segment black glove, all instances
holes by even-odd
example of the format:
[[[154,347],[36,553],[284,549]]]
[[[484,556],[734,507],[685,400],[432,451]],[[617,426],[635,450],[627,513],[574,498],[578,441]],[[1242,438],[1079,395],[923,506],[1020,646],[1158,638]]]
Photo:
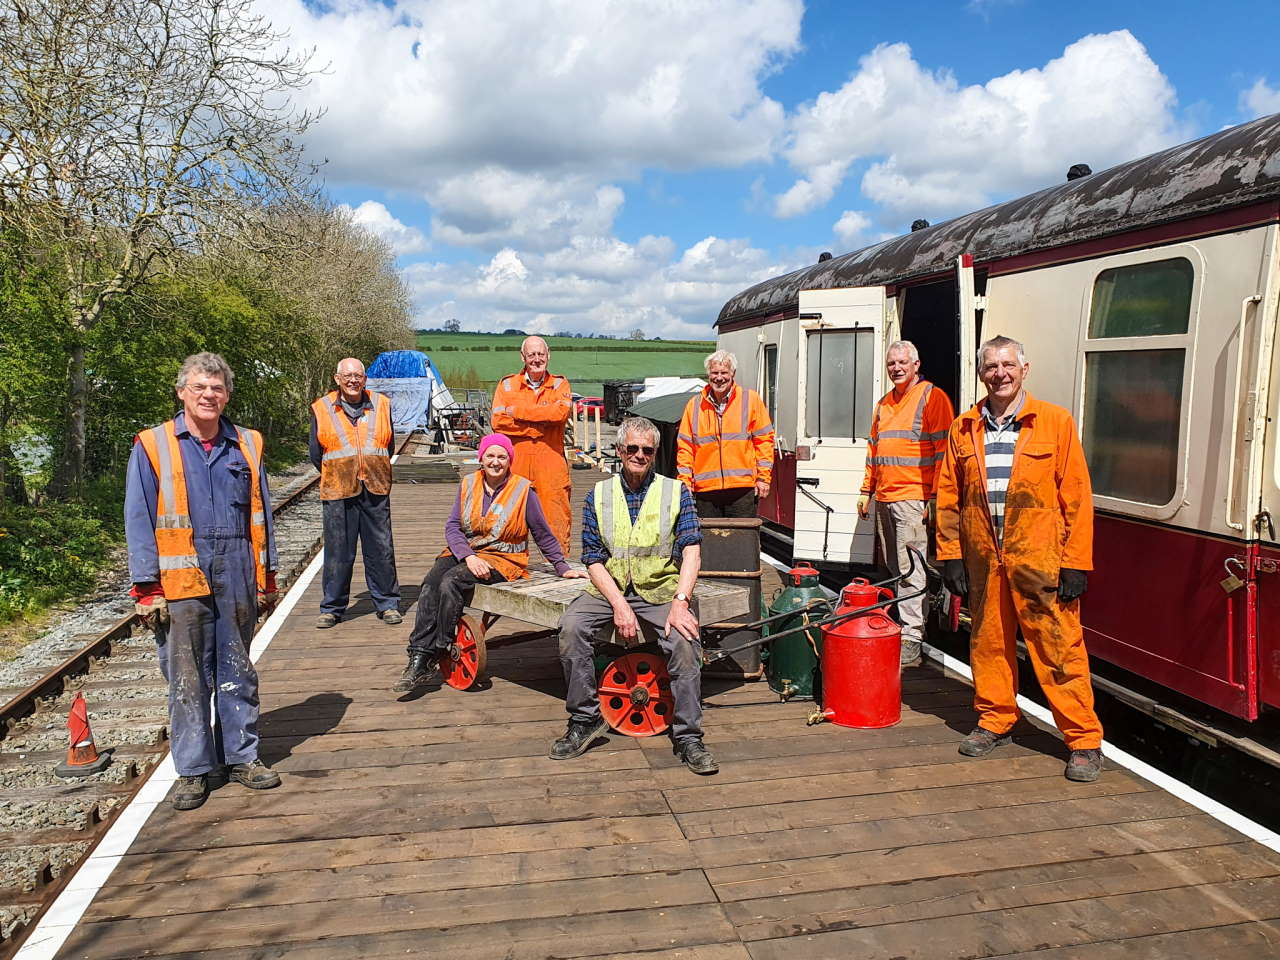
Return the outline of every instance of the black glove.
[[[1079,570],[1066,568],[1061,568],[1058,587],[1059,602],[1068,603],[1077,599],[1084,594],[1087,588],[1087,572]]]
[[[948,590],[953,594],[962,597],[966,597],[969,589],[966,568],[962,559],[944,560],[943,581]]]

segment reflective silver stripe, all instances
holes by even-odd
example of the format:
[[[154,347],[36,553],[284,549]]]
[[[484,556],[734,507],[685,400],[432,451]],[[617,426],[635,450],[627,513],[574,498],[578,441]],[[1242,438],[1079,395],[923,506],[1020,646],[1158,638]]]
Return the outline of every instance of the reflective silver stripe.
[[[613,538],[614,526],[613,520],[614,508],[614,492],[611,485],[615,482],[621,484],[621,479],[616,476],[610,479],[598,482],[595,489],[599,532],[605,545],[609,550],[611,554],[616,554],[616,545]]]
[[[475,552],[485,551],[503,553],[517,553],[524,552],[526,548],[526,543],[513,544],[499,539],[491,538],[468,543]]]
[[[912,440],[913,441],[917,439],[917,435],[912,431],[904,430],[886,430],[877,434],[877,440],[894,439]]]
[[[326,460],[330,459],[352,457],[356,456],[356,451],[350,444],[347,434],[339,419],[335,402],[327,394],[322,400],[323,404],[328,411],[336,434],[343,446],[336,451],[324,453],[322,459]]]
[[[695,474],[693,478],[695,482],[706,479],[711,479],[719,477],[753,477],[755,472],[754,469],[746,468],[731,468],[733,469],[718,470]]]
[[[770,426],[762,427],[754,431],[751,431],[750,436],[754,438],[755,437],[765,436],[773,432],[773,428],[771,424]]]
[[[678,433],[678,439],[682,441],[688,442],[692,443],[693,439],[692,435],[682,433]]]
[[[157,515],[156,522],[156,529],[183,529],[190,528],[191,524],[189,516],[174,514],[170,513]]]
[[[757,469],[769,469],[772,465],[772,461],[762,460],[757,460],[756,465]]]
[[[558,389],[559,385],[563,382],[563,378],[557,376],[552,378],[550,386],[553,390]]]
[[[175,505],[175,482],[173,465],[166,427],[162,425],[152,428],[151,432],[156,441],[158,464],[158,479],[165,510],[170,511],[164,515],[171,520],[176,520],[178,515],[174,513]],[[178,526],[176,522],[165,526]]]
[[[735,387],[735,391],[734,395],[740,404],[741,410],[741,425],[740,432],[743,437],[747,436],[749,432],[749,407],[748,398],[743,390]],[[733,402],[731,397],[729,402]]]
[[[492,413],[504,413],[508,411],[508,407],[501,405],[496,405],[492,407]]]
[[[667,477],[659,476],[654,479],[662,483],[660,507],[660,517],[662,533],[659,542],[657,555],[665,556],[670,554],[674,541],[674,523],[670,522],[673,493],[678,498],[678,482]]]
[[[730,433],[722,433],[719,438],[721,441],[746,441],[750,435],[746,432],[732,432]]]
[[[688,467],[682,466],[678,466],[677,469],[678,474],[683,477],[685,476],[692,477],[692,469]]]
[[[927,457],[900,457],[878,456],[868,458],[868,462],[876,466],[897,466],[908,467],[929,465],[940,461],[943,456],[941,452]]]
[[[929,433],[922,433],[920,437],[921,442],[937,442],[946,438],[949,433],[949,429],[945,429],[940,431]]]
[[[180,555],[176,556],[158,556],[158,566],[160,570],[172,570],[189,569],[198,567],[198,557],[195,555]]]
[[[508,392],[512,389],[510,383],[510,378],[505,376],[501,382],[503,390]]]
[[[928,400],[930,394],[934,388],[931,383],[926,385],[919,402],[913,418],[912,429],[915,438],[919,439],[926,407]]]
[[[251,525],[261,525],[265,523],[265,515],[263,511],[254,511],[251,516]]]
[[[241,440],[248,449],[252,458],[253,465],[260,468],[262,461],[262,455],[254,436],[254,432],[246,428],[236,425],[236,429]]]

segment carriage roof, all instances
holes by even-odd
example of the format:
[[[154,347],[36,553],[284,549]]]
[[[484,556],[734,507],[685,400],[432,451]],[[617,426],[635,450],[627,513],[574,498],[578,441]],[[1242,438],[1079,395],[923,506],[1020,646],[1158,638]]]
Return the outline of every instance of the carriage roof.
[[[901,282],[950,270],[959,254],[973,254],[976,263],[995,261],[1263,202],[1280,202],[1280,114],[1276,114],[1016,199],[1002,203],[759,283],[728,300],[715,323],[757,320],[795,307],[801,290],[864,286]]]

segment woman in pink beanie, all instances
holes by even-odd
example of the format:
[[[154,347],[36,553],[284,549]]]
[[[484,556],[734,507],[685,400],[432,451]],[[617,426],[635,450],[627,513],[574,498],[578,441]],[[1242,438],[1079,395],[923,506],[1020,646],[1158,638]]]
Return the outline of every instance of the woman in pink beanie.
[[[404,694],[439,680],[439,661],[453,639],[462,610],[470,602],[476,584],[528,578],[528,538],[531,534],[545,559],[553,565],[558,575],[568,578],[584,577],[585,573],[571,568],[546,520],[538,496],[527,479],[511,475],[512,443],[506,436],[494,433],[484,436],[478,445],[479,470],[463,479],[455,505],[445,527],[446,547],[422,582],[408,648],[409,663],[393,689]]]

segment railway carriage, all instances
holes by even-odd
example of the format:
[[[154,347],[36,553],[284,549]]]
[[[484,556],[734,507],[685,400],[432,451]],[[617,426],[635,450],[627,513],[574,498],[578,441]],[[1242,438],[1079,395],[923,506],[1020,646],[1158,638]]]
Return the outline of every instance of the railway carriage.
[[[1073,411],[1091,469],[1096,515],[1094,567],[1082,612],[1090,654],[1246,721],[1280,708],[1280,356],[1275,344],[1280,300],[1280,119],[1278,114],[762,282],[729,300],[716,320],[720,346],[738,354],[740,381],[762,392],[779,432],[774,489],[760,514],[792,541],[793,556],[840,567],[873,561],[873,520],[859,520],[855,509],[874,403],[884,392],[883,348],[897,338],[912,340],[920,349],[923,375],[947,390],[961,411],[985,394],[976,376],[976,345],[1000,333],[1026,344],[1033,393]]]

